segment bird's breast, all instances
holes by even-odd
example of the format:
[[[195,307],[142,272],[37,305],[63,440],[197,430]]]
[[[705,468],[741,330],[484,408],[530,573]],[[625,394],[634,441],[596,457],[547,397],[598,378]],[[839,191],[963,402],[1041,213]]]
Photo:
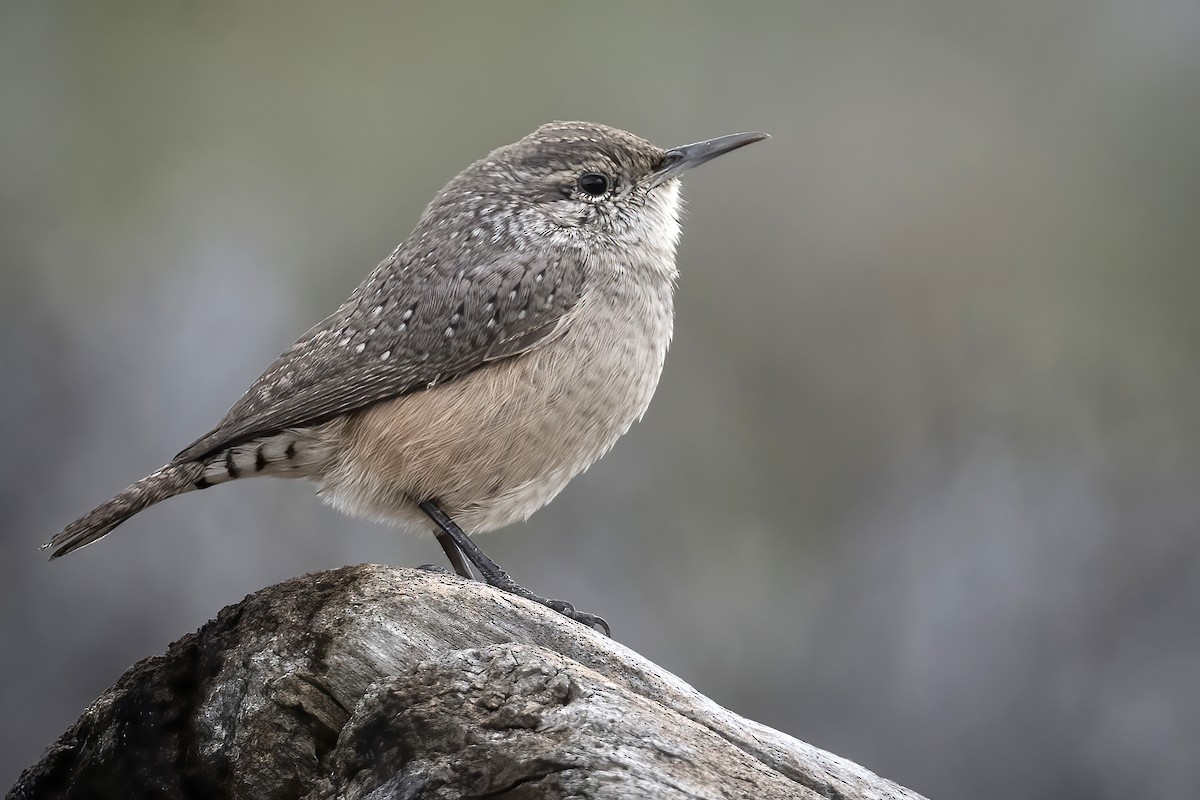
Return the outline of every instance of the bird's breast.
[[[530,352],[490,364],[451,382],[375,405],[354,415],[346,422],[344,450],[337,467],[325,477],[324,494],[345,510],[371,517],[418,524],[426,522],[413,504],[433,498],[468,532],[488,530],[522,519],[554,497],[571,479],[605,453],[645,411],[657,385],[672,333],[673,313],[671,276],[647,280],[645,273],[616,271],[591,284],[553,337]]]

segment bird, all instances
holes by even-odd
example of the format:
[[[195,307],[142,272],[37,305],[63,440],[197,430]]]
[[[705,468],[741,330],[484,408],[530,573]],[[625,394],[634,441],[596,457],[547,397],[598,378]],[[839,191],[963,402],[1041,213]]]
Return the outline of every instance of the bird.
[[[526,519],[611,448],[645,412],[656,388],[672,336],[681,209],[680,178],[686,171],[769,135],[743,132],[665,150],[624,130],[590,122],[552,122],[472,163],[435,195],[410,233],[330,315],[306,332],[261,374],[215,426],[165,464],[63,529],[44,545],[56,559],[99,539],[138,512],[169,497],[252,476],[310,479],[319,485],[318,496],[345,513],[403,527],[433,531],[456,573],[472,580],[472,564],[487,583],[610,633],[605,619],[524,589],[480,549],[471,536]]]

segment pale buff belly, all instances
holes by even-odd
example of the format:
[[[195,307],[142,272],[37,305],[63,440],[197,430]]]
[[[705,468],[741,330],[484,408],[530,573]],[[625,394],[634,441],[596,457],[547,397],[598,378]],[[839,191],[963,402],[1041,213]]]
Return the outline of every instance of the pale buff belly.
[[[670,335],[670,305],[660,314],[636,315],[626,306],[626,335],[597,348],[596,330],[612,331],[612,320],[603,325],[575,324],[560,338],[531,353],[486,366],[462,378],[367,408],[344,421],[344,448],[322,481],[322,496],[344,512],[394,523],[428,528],[431,524],[415,503],[431,498],[470,534],[490,530],[524,519],[558,494],[570,480],[605,453],[645,411],[657,384]]]

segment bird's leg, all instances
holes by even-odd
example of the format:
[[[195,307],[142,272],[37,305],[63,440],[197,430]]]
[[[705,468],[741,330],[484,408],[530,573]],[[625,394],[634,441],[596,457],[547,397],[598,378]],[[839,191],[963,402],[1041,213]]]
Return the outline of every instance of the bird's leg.
[[[601,617],[576,610],[572,604],[562,600],[548,599],[535,594],[516,583],[500,566],[484,553],[464,531],[434,502],[434,501],[429,500],[418,503],[419,507],[437,526],[449,542],[445,542],[439,534],[439,540],[453,563],[454,559],[447,544],[471,562],[479,571],[484,581],[496,588],[543,605],[587,626],[602,628],[606,635],[611,636],[610,628],[605,620]]]
[[[440,528],[435,533],[436,538],[448,559],[458,575],[469,580],[474,580],[474,575],[470,566],[464,558],[462,552],[456,544],[452,536]]]

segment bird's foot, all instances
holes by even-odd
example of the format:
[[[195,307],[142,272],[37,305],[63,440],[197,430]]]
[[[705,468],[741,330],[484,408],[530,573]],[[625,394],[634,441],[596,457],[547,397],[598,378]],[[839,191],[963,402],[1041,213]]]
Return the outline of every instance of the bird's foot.
[[[484,553],[466,533],[446,514],[434,500],[418,503],[422,511],[428,515],[438,528],[438,539],[459,575],[469,579],[473,576],[467,562],[475,566],[484,582],[495,588],[540,604],[593,629],[600,628],[611,639],[611,631],[608,624],[602,617],[577,610],[574,605],[566,601],[546,598],[536,594],[518,584],[494,561]]]
[[[598,628],[602,630],[607,637],[611,638],[611,630],[606,620],[600,616],[577,610],[573,604],[563,600],[546,598],[536,594],[513,581],[509,575],[503,569],[497,569],[496,573],[488,574],[484,576],[487,583],[493,587],[547,607],[575,621],[594,629]]]

